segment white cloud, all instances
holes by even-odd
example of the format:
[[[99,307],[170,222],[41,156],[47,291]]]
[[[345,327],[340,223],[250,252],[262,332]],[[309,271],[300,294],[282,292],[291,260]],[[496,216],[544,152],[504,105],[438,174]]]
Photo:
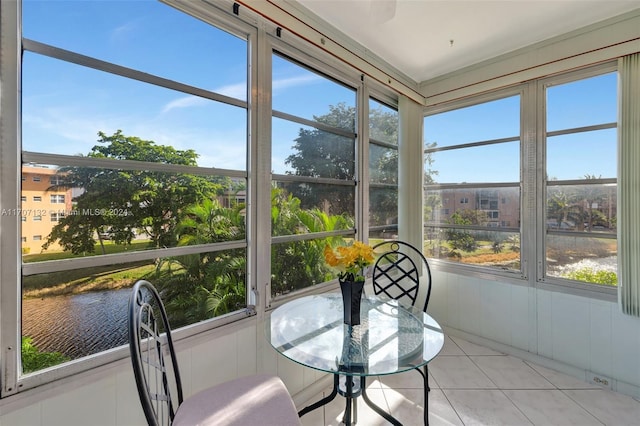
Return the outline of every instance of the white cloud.
[[[272,83],[272,89],[275,93],[275,91],[282,90],[297,86],[304,85],[322,80],[321,76],[311,75],[306,75],[302,76],[274,80]]]
[[[171,101],[164,106],[161,113],[165,113],[174,109],[183,108],[202,106],[206,105],[208,102],[206,99],[191,95],[188,95]]]

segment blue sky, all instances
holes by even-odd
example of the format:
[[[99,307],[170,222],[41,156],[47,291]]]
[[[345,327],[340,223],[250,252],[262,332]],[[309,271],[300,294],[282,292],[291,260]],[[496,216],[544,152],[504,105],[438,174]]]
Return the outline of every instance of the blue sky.
[[[246,166],[246,114],[243,109],[124,78],[27,52],[24,56],[23,83],[23,150],[64,154],[87,154],[96,143],[98,130],[110,134],[119,129],[128,135],[183,149],[191,148],[200,154],[199,165],[244,170]],[[23,7],[23,31],[27,38],[246,101],[246,80],[247,54],[245,41],[185,15],[162,3],[151,1],[25,1]],[[427,118],[424,136],[428,142],[435,141],[441,146],[517,135],[519,119],[518,98],[511,98],[485,105]],[[280,58],[275,58],[273,70],[273,105],[275,109],[307,118],[328,113],[330,106],[342,102],[355,106],[355,92]],[[597,79],[587,86],[577,83],[552,88],[549,93],[549,128],[555,129],[615,121],[615,75]],[[602,131],[588,137],[567,137],[549,142],[549,153],[574,161],[549,162],[549,175],[562,179],[582,177],[586,173],[611,177],[615,175],[614,131]],[[439,182],[518,181],[518,143],[506,145],[472,149],[474,154],[462,159],[443,152],[435,156]],[[301,126],[281,120],[273,120],[273,172],[282,173],[287,169],[284,163]]]

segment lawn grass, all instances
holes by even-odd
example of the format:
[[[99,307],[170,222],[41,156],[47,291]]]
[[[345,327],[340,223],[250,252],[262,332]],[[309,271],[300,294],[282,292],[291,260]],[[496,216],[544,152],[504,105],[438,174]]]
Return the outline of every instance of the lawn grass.
[[[153,259],[125,264],[100,266],[27,276],[22,279],[23,298],[45,297],[81,293],[91,291],[113,290],[132,286],[139,279],[144,278],[155,272],[156,267]],[[26,255],[23,256],[23,262],[27,263],[93,256],[103,254],[100,245],[96,243],[96,249],[94,253],[82,255],[75,255],[69,252],[60,251]],[[144,250],[148,248],[149,240],[136,241],[129,245],[116,244],[110,241],[105,242],[105,254],[110,254]]]

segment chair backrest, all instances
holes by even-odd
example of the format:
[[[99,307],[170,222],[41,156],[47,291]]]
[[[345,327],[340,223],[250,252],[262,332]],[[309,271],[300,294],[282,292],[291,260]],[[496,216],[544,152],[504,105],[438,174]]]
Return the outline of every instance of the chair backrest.
[[[129,302],[128,326],[129,330],[129,344],[133,369],[139,396],[148,425],[171,425],[176,411],[183,400],[182,386],[174,348],[171,336],[171,331],[166,312],[158,292],[148,281],[140,280],[134,286]],[[177,403],[172,398],[172,392],[174,388],[177,393]],[[169,349],[167,354],[163,349],[164,345]],[[170,357],[170,364],[165,360]],[[173,374],[168,370],[169,366]]]
[[[428,263],[422,252],[409,243],[397,240],[387,240],[379,243],[372,247],[377,258],[373,266],[372,275],[373,290],[376,295],[383,294],[390,298],[415,306],[421,288],[424,288],[425,300],[422,309],[426,312],[431,290],[431,275]]]

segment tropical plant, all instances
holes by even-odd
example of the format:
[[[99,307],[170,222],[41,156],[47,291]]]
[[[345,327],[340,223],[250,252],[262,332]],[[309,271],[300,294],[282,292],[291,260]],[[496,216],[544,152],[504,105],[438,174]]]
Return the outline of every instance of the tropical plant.
[[[39,370],[65,362],[71,359],[59,352],[41,352],[33,343],[33,338],[26,336],[22,336],[21,341],[21,352],[23,373],[26,373]]]

